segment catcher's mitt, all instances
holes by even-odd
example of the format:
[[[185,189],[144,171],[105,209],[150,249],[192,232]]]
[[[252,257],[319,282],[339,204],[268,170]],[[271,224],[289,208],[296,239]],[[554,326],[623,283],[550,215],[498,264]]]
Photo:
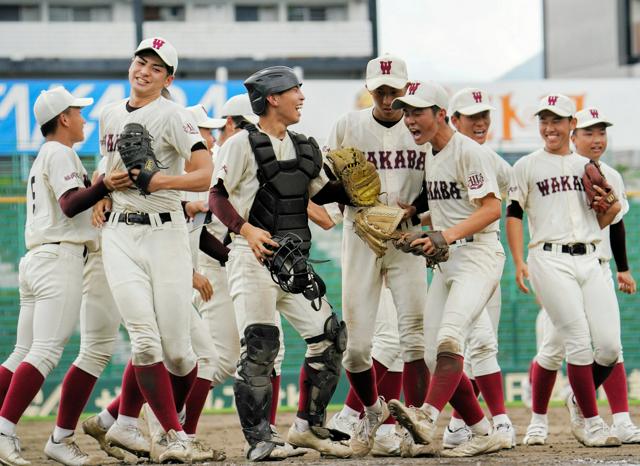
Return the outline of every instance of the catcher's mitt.
[[[304,297],[312,302],[312,306],[316,311],[320,310],[322,297],[326,294],[326,287],[321,277],[316,273],[301,249],[303,242],[300,237],[292,233],[288,233],[284,235],[274,235],[271,239],[278,243],[279,247],[269,247],[275,252],[271,255],[266,257],[263,263],[269,269],[272,279],[283,291],[295,294],[302,293]]]
[[[601,169],[599,162],[595,161],[591,161],[585,164],[585,172],[582,178],[588,205],[597,213],[604,213],[618,200],[612,188],[607,181]],[[600,187],[606,194],[602,195],[595,190],[594,186]],[[596,200],[595,196],[600,196],[600,199]]]
[[[426,266],[430,268],[435,268],[441,262],[447,262],[449,255],[449,246],[444,237],[440,231],[421,231],[419,232],[405,233],[397,239],[393,240],[393,246],[404,252],[425,257],[426,261]],[[434,248],[433,252],[429,254],[425,253],[422,244],[411,247],[411,243],[417,239],[426,237],[430,239]]]
[[[383,205],[376,205],[376,206],[359,209],[355,216],[354,222],[355,228],[355,233],[373,250],[377,257],[382,257],[385,253],[387,248],[386,241],[399,238],[403,233],[397,229],[403,218],[404,209]]]
[[[120,135],[116,145],[118,151],[130,177],[142,195],[149,195],[148,186],[153,176],[162,168],[166,168],[160,164],[156,158],[151,146],[152,137],[143,125],[136,123],[127,123]],[[141,170],[135,180],[132,176],[131,171],[133,168]]]
[[[371,162],[367,161],[363,152],[354,148],[345,148],[331,151],[327,154],[327,158],[331,164],[332,171],[343,185],[354,206],[363,207],[375,205],[381,190],[381,184],[380,179],[375,167]]]

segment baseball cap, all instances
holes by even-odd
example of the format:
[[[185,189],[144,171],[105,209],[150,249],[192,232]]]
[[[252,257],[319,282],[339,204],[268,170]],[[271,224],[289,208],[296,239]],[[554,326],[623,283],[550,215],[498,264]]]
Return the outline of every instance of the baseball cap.
[[[165,64],[173,69],[173,75],[176,71],[178,66],[178,57],[176,49],[166,39],[159,37],[146,38],[139,44],[134,53],[135,56],[140,52],[147,50],[150,50],[156,53],[162,60]]]
[[[448,106],[448,97],[447,93],[443,87],[437,83],[432,81],[418,81],[409,83],[406,94],[403,96],[395,99],[392,104],[392,108],[399,109],[409,106],[417,108],[424,108],[436,106],[446,110]]]
[[[259,117],[253,113],[248,93],[234,95],[226,101],[221,110],[220,117],[224,118],[228,117],[241,116],[243,117],[255,125],[259,121]]]
[[[225,124],[226,120],[222,118],[211,118],[208,116],[204,106],[200,105],[196,105],[186,108],[191,113],[194,118],[196,123],[199,128],[216,129],[222,128]]]
[[[366,70],[366,88],[371,91],[381,86],[386,85],[398,89],[404,88],[408,81],[408,75],[405,61],[398,57],[387,54],[373,59],[368,62]]]
[[[576,129],[587,128],[596,125],[601,124],[607,127],[614,125],[609,121],[605,119],[601,116],[600,112],[597,108],[591,107],[590,108],[586,108],[576,113],[575,115],[576,121],[577,119]]]
[[[36,100],[33,108],[37,123],[41,126],[53,119],[69,107],[85,107],[90,105],[94,102],[93,98],[76,98],[63,87],[61,86],[46,91],[42,91]]]
[[[575,114],[576,110],[575,104],[571,98],[561,94],[549,94],[541,99],[534,115],[539,115],[542,111],[547,110],[561,117],[571,117]]]
[[[457,112],[466,116],[474,115],[489,110],[495,110],[495,108],[488,103],[488,96],[485,92],[477,88],[465,88],[458,91],[451,99],[449,109],[449,115],[453,115]]]

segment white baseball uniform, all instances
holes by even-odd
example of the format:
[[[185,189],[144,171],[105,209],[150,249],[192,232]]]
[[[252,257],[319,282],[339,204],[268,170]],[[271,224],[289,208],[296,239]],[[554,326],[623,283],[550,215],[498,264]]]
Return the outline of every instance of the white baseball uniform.
[[[437,353],[446,352],[463,355],[466,340],[499,283],[505,259],[504,251],[499,240],[499,220],[470,237],[456,241],[450,245],[449,260],[440,264],[434,272],[427,299],[425,322],[426,358],[430,370],[435,371]],[[490,194],[501,200],[495,160],[487,156],[486,149],[467,137],[456,132],[444,148],[435,155],[429,154],[427,159],[426,174],[427,189],[433,229],[441,231],[456,225],[471,216],[479,207],[479,200]]]
[[[383,275],[392,294],[397,313],[397,322],[403,362],[411,362],[424,358],[423,317],[427,285],[424,261],[420,258],[389,247],[383,258],[378,259],[370,248],[355,234],[353,221],[356,209],[346,205],[343,231],[342,254],[342,293],[343,315],[349,334],[344,360],[345,369],[356,374],[372,367],[371,350],[371,341],[376,331],[377,316],[383,288]],[[327,140],[326,150],[354,147],[364,152],[370,162],[376,166],[381,182],[380,202],[396,207],[398,202],[410,204],[419,196],[424,180],[427,145],[417,146],[402,119],[388,129],[374,119],[372,107],[344,115],[336,122]],[[418,231],[422,227],[403,222],[402,229],[406,231]]]
[[[142,197],[136,189],[112,193],[113,206],[111,215],[103,230],[103,257],[107,279],[130,336],[132,347],[132,360],[134,365],[149,365],[163,361],[170,372],[178,376],[185,376],[195,367],[196,359],[192,349],[189,329],[191,314],[184,304],[190,301],[192,269],[186,223],[180,202],[181,193],[174,190],[162,190]],[[162,172],[169,175],[182,175],[184,160],[190,160],[192,147],[199,142],[204,144],[192,116],[181,106],[161,97],[134,111],[128,111],[124,100],[106,106],[100,117],[100,138],[102,155],[108,157],[107,171],[124,168],[115,143],[127,123],[139,123],[147,129],[153,138],[152,144],[155,155],[162,166],[168,167]],[[140,212],[148,214],[151,225],[120,223],[121,214]]]
[[[65,345],[72,333],[79,316],[82,294],[82,276],[87,250],[96,251],[99,237],[91,224],[89,211],[84,211],[71,218],[65,217],[57,200],[66,192],[76,188],[85,188],[88,184],[87,174],[79,158],[73,149],[55,141],[50,141],[43,144],[30,170],[27,189],[27,215],[25,229],[25,241],[28,251],[19,264],[20,301],[21,305],[18,327],[18,334],[15,349],[3,365],[13,372],[21,361],[31,364],[45,377],[55,368],[59,361]]]
[[[543,323],[540,337],[541,341],[535,360],[544,368],[550,370],[560,370],[565,356],[564,339],[562,333],[556,330],[549,316],[545,311],[541,309],[540,313]],[[616,289],[610,266],[612,256],[609,231],[611,227],[607,226],[601,230],[602,241],[598,243],[596,254],[607,284],[607,290],[602,292],[610,295],[609,300],[615,303],[615,310],[619,316],[619,308],[615,289]],[[621,210],[611,224],[618,223],[629,210],[629,206],[622,177],[615,169],[603,162],[599,163],[607,180],[619,197],[621,204]],[[623,362],[622,351],[617,362]]]
[[[514,182],[509,195],[511,201],[517,201],[527,214],[530,236],[527,261],[532,285],[555,328],[563,336],[567,363],[583,366],[595,362],[604,366],[610,366],[616,362],[620,353],[620,326],[615,294],[610,293],[611,286],[607,283],[598,260],[597,246],[602,240],[602,235],[595,212],[588,207],[581,179],[588,159],[574,153],[562,156],[551,154],[541,149],[522,158],[514,165]],[[583,254],[569,254],[571,244],[584,244]]]

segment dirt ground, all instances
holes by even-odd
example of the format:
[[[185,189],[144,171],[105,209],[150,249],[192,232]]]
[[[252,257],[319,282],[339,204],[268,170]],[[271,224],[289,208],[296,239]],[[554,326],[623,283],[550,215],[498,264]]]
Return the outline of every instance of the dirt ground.
[[[514,450],[466,459],[426,458],[413,459],[393,458],[375,458],[369,457],[350,460],[323,460],[316,454],[310,454],[304,457],[285,461],[279,464],[316,465],[327,465],[341,463],[355,465],[401,465],[426,464],[439,465],[452,464],[475,465],[582,465],[587,464],[640,465],[640,445],[627,445],[617,448],[600,449],[583,447],[574,440],[570,431],[568,415],[564,408],[551,408],[549,415],[550,425],[549,444],[539,447],[529,447],[518,445]],[[212,446],[226,451],[228,459],[219,465],[247,464],[242,456],[243,440],[236,415],[204,415],[201,421],[199,436]],[[47,461],[42,451],[53,426],[53,421],[25,421],[19,427],[19,435],[21,439],[24,457],[31,461],[33,465],[49,465],[58,464],[51,461]],[[521,440],[529,420],[529,411],[524,408],[511,408],[509,413],[517,428],[519,443]],[[97,455],[101,454],[95,441],[85,435],[78,433],[78,442],[85,451]],[[293,412],[279,415],[279,429],[284,438],[294,416]],[[640,406],[633,406],[632,415],[636,423],[640,423]],[[443,427],[448,421],[448,414],[443,416],[440,423]],[[105,464],[112,462],[104,455]]]

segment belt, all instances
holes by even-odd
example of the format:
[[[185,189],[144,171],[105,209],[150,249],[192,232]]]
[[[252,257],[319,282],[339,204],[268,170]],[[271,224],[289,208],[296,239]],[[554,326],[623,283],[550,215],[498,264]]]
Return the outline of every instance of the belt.
[[[151,225],[150,217],[148,213],[132,212],[128,212],[124,213],[120,213],[116,222],[128,224],[126,225],[136,224]],[[172,220],[171,213],[165,212],[163,213],[159,213],[158,216],[160,220],[163,224]],[[105,217],[108,222],[109,218],[110,220],[111,212],[106,212]]]
[[[480,241],[481,239],[490,238],[492,233],[480,233],[482,234],[470,235],[468,236],[455,241],[451,244],[462,245],[468,243],[470,243],[476,241]],[[496,236],[499,241],[500,238],[500,234],[499,232],[495,232]]]
[[[559,250],[563,253],[569,254],[573,256],[580,255],[585,255],[588,253],[595,251],[595,245],[588,243],[583,243],[563,244],[563,245],[551,243],[544,243],[542,249],[545,251],[553,251],[554,249]],[[590,246],[594,248],[590,251],[588,250]]]

